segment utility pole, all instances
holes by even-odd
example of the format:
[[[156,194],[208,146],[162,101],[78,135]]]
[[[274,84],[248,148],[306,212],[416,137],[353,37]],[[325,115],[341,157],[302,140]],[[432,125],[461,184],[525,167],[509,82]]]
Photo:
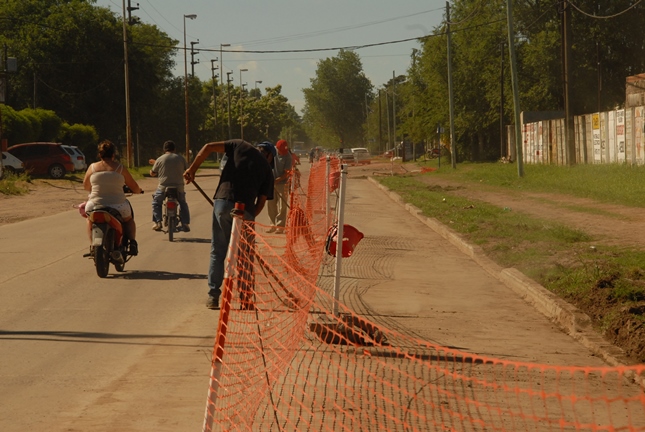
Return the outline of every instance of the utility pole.
[[[447,59],[448,75],[449,97],[450,134],[451,156],[452,169],[456,168],[456,148],[454,128],[454,100],[452,82],[452,72],[451,49],[450,11],[449,1],[446,2],[447,37]]]
[[[392,140],[392,145],[390,145],[391,132],[390,127],[390,119],[389,98],[389,94],[386,87],[385,91],[386,99],[386,110],[387,132],[387,139],[388,145],[392,150],[392,157],[394,157],[395,156],[394,151],[394,145]]]
[[[130,108],[129,76],[128,65],[128,45],[127,28],[126,11],[125,0],[122,0],[123,14],[123,33],[124,55],[124,67],[125,89],[126,115],[126,151],[127,165],[130,169],[132,166],[133,155],[131,129]]]
[[[190,42],[191,46],[191,77],[195,77],[194,69],[194,65],[199,63],[199,58],[196,62],[194,59],[195,54],[199,52],[194,50],[194,46],[199,43],[199,38],[196,42],[192,41]]]
[[[381,91],[379,88],[378,93],[378,119],[379,117],[378,126],[379,146],[379,150],[382,151],[383,150],[382,135],[382,120],[381,99]]]
[[[396,93],[395,92],[396,88],[395,81],[395,71],[393,71],[392,91],[393,105],[393,139],[396,150],[396,154],[398,157],[398,148],[396,142],[397,138],[396,137],[396,101],[395,97]]]
[[[500,158],[505,157],[504,146],[504,108],[504,52],[505,44],[502,42],[500,45],[501,58],[500,81]]]
[[[140,20],[136,17],[133,18],[131,14],[132,11],[140,9],[139,8],[139,3],[137,3],[137,7],[135,7],[131,6],[131,0],[128,0],[127,13],[128,11],[128,23],[131,25],[139,24]]]
[[[230,76],[233,72],[231,71],[226,73],[227,75],[227,88],[228,110],[228,140],[232,139],[231,117],[231,110],[230,112],[231,105],[230,86],[230,82],[233,81],[230,77]]]
[[[213,110],[214,108],[213,115],[214,115],[213,120],[214,139],[216,142],[217,134],[217,106],[216,89],[217,79],[219,75],[214,73],[219,67],[214,64],[218,61],[218,57],[214,59],[211,59],[212,82],[213,90]]]
[[[515,39],[514,32],[512,10],[512,0],[507,0],[507,12],[509,53],[511,65],[513,95],[514,107],[515,135],[516,154],[518,174],[519,178],[524,176],[523,160],[522,139],[520,119],[519,90],[517,69],[514,42]]]
[[[570,14],[571,8],[568,0],[563,0],[562,25],[563,71],[564,92],[565,108],[565,136],[567,159],[567,164],[571,166],[575,165],[575,147],[573,119],[570,107],[570,91],[571,73],[570,69],[571,63],[571,42],[570,38],[571,30],[571,23]]]

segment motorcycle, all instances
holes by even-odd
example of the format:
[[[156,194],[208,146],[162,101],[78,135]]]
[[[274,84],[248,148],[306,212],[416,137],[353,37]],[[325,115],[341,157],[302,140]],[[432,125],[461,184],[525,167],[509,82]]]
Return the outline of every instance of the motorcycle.
[[[170,243],[173,241],[174,233],[179,231],[178,227],[180,221],[178,209],[179,209],[178,194],[177,188],[173,187],[166,187],[163,207],[163,224],[167,229]]]
[[[125,235],[123,229],[123,221],[118,211],[109,207],[103,206],[97,206],[91,211],[86,213],[87,217],[92,222],[90,252],[83,256],[93,258],[95,264],[97,275],[101,278],[107,277],[110,264],[114,265],[116,271],[123,272],[125,265],[134,255],[131,254],[131,241]],[[132,193],[128,188],[126,192]]]

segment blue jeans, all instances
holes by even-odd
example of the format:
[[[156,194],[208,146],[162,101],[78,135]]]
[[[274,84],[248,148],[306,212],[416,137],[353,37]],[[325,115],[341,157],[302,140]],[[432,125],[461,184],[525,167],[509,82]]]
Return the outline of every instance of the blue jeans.
[[[210,258],[209,272],[208,277],[209,295],[217,299],[221,294],[221,287],[224,277],[224,272],[225,260],[231,236],[233,217],[231,213],[235,206],[234,202],[215,198],[213,207],[212,230],[212,234]],[[255,216],[245,210],[244,217],[244,221],[254,221]]]
[[[162,207],[164,199],[164,193],[165,189],[158,188],[153,195],[152,208],[152,216],[153,222],[162,222]],[[186,195],[185,192],[178,192],[178,196],[177,199],[180,207],[180,211],[179,215],[182,225],[186,225],[190,224],[190,213],[188,205],[185,198]]]

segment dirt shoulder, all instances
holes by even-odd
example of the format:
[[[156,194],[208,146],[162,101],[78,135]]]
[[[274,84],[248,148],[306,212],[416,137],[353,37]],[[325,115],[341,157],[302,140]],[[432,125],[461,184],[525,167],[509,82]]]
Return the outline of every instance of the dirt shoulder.
[[[75,209],[79,204],[87,199],[87,191],[83,190],[82,180],[65,178],[63,179],[34,179],[30,182],[20,183],[29,190],[28,194],[16,196],[0,194],[0,225],[8,224],[39,217],[45,216]],[[137,181],[144,190],[152,192],[156,188],[157,180],[150,177]]]

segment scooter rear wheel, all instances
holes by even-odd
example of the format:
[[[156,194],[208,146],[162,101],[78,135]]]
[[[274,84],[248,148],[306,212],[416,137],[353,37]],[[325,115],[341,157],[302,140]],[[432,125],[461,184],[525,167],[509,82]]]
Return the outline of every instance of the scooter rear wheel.
[[[107,277],[109,269],[109,253],[106,249],[104,245],[95,247],[94,252],[94,258],[97,275],[101,278]]]
[[[173,242],[174,233],[176,229],[176,218],[174,217],[168,217],[168,226],[169,242]]]
[[[101,278],[107,277],[109,271],[111,246],[114,241],[114,232],[110,229],[108,229],[103,239],[103,244],[94,248],[94,258],[97,275]]]

